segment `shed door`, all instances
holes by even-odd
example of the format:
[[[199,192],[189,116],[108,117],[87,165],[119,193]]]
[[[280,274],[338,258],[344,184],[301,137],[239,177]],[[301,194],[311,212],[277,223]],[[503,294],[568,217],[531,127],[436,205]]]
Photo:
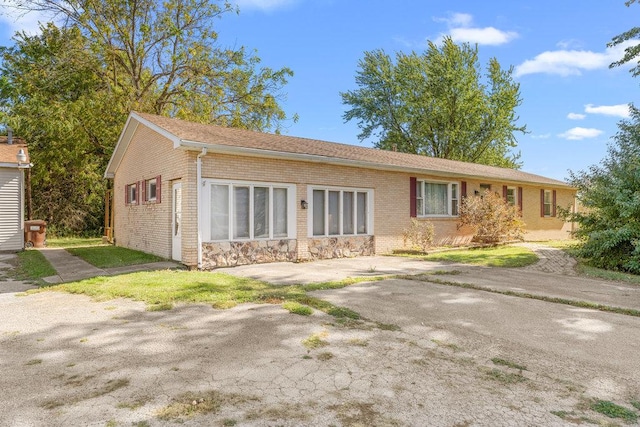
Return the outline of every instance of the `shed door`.
[[[181,182],[173,183],[172,192],[172,260],[181,261],[182,233],[182,205]]]
[[[22,201],[21,196],[21,188],[20,171],[16,169],[0,168],[0,250],[20,250],[23,246],[23,234],[21,208]]]

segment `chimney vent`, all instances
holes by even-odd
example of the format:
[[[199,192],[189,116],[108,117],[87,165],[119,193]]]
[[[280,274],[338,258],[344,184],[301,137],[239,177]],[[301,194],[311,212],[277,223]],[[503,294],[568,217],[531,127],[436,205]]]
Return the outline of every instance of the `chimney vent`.
[[[7,127],[7,143],[10,145],[12,145],[13,141],[13,133],[12,129],[8,126]]]

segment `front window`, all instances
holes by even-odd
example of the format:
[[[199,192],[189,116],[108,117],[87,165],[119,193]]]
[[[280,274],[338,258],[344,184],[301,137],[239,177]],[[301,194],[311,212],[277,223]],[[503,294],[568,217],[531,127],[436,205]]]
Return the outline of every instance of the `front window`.
[[[314,236],[332,236],[366,234],[371,233],[370,226],[370,216],[371,190],[335,189],[311,189],[312,194],[310,198],[312,201],[310,234]]]
[[[205,186],[209,190],[205,192],[204,205],[209,217],[208,228],[204,233],[211,241],[230,240],[293,238],[295,234],[295,224],[290,223],[291,218],[296,218],[290,210],[295,209],[293,204],[295,191],[295,187],[291,185],[240,183],[226,183],[211,181],[206,181]]]
[[[517,197],[517,191],[515,187],[507,187],[506,196],[506,200],[510,205],[515,206],[516,205]]]
[[[552,216],[552,192],[549,190],[545,190],[544,193],[544,204],[543,208],[544,212],[544,216]]]
[[[146,181],[146,201],[150,202],[152,201],[156,201],[157,197],[157,178],[155,178]]]
[[[418,216],[457,216],[459,211],[459,192],[458,183],[449,183],[422,181],[417,181],[416,192],[416,207]]]

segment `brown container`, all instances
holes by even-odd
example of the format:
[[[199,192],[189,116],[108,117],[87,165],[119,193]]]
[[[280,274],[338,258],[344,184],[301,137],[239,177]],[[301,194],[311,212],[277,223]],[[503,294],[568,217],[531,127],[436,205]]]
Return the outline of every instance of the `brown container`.
[[[29,220],[24,222],[25,243],[25,247],[41,248],[45,247],[46,241],[46,222],[43,220]]]

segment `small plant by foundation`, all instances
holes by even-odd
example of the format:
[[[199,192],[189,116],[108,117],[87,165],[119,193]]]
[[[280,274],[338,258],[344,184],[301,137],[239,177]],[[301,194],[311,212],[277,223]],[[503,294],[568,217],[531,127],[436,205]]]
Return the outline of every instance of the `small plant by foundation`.
[[[412,218],[411,221],[411,225],[403,231],[403,245],[411,250],[421,251],[421,252],[426,253],[428,249],[432,247],[434,238],[434,225],[428,221],[422,221]]]
[[[287,301],[282,304],[282,307],[290,312],[290,313],[305,316],[309,316],[313,313],[313,309],[305,305],[299,303],[295,301]]]

